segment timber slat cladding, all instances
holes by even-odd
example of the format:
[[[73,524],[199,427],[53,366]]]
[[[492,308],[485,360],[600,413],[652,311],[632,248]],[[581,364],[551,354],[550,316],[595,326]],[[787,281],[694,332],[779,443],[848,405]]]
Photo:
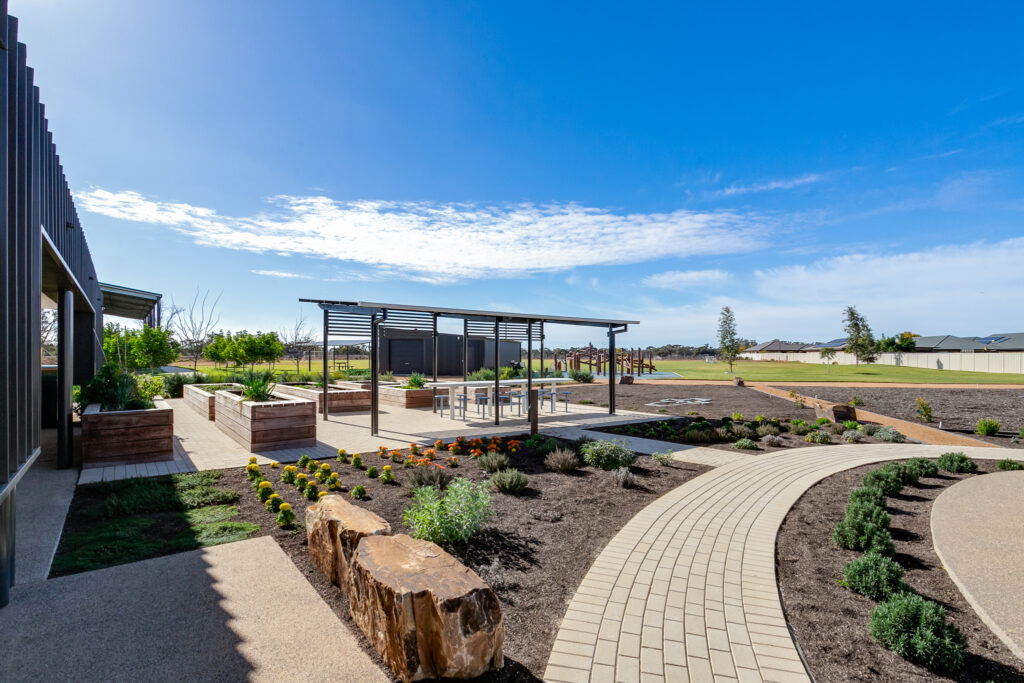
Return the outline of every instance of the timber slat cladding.
[[[216,407],[215,424],[227,435],[251,452],[298,447],[311,447],[316,445],[316,402],[289,397],[279,402],[253,403],[248,401],[239,401],[236,394],[228,392],[219,392],[216,397]]]

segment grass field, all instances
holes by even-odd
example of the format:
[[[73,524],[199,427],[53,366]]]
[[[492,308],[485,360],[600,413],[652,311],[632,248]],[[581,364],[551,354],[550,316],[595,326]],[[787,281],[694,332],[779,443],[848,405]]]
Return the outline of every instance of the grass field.
[[[939,384],[950,383],[979,384],[1024,384],[1024,375],[940,370],[880,365],[842,366],[838,365],[828,366],[812,363],[769,361],[737,361],[731,374],[726,363],[706,363],[702,361],[660,361],[655,364],[658,371],[671,371],[679,374],[685,379],[709,379],[720,380],[738,376],[750,381],[785,382],[864,382],[893,383],[897,382]]]

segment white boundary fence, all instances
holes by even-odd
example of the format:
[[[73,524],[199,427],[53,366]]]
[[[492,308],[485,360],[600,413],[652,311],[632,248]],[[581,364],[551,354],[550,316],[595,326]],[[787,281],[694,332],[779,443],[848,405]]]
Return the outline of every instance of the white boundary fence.
[[[1007,373],[1024,373],[1024,352],[937,352],[933,353],[910,352],[906,353],[880,353],[875,364],[935,369],[956,370],[980,372]],[[789,361],[821,364],[827,362],[815,352],[784,352],[742,353],[741,357],[751,360],[774,361]],[[839,351],[832,361],[841,365],[856,365],[856,360],[852,354]]]

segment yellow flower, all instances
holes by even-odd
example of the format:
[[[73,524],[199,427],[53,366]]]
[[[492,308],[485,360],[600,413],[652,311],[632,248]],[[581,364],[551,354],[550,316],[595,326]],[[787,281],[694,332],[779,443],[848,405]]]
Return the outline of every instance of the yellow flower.
[[[283,511],[287,511],[291,510],[291,507],[289,503],[285,502],[280,505],[279,510]]]
[[[257,462],[257,458],[255,456],[251,456],[249,459],[249,463],[254,464],[258,463]]]
[[[323,463],[320,467],[321,470],[327,472],[331,470],[331,466],[327,463]]]
[[[280,467],[279,463],[277,461],[273,461],[269,464],[272,469],[276,469]]]
[[[390,472],[392,468],[391,467],[390,465],[386,465],[383,467],[383,471],[388,472]]]
[[[280,495],[276,493],[272,493],[269,497],[269,499],[275,499],[280,498]]]
[[[305,473],[299,473],[297,476],[298,479],[303,480],[308,479],[308,475]]]
[[[326,491],[322,491],[318,493],[318,497],[321,498],[322,498],[327,495],[328,495],[328,492]]]
[[[337,452],[339,456],[340,455],[343,456],[346,454],[346,450],[342,448],[339,448]]]
[[[263,480],[265,481],[260,482],[258,486],[258,488],[270,488],[271,484],[269,481]]]

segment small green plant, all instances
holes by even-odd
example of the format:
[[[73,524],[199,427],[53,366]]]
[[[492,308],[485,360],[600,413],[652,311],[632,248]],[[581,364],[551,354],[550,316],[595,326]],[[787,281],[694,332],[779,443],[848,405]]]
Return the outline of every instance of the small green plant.
[[[890,556],[894,553],[894,545],[888,529],[870,523],[861,518],[844,518],[833,528],[833,541],[837,546],[851,550],[873,552],[883,555]]]
[[[363,469],[364,467],[360,454],[357,453],[352,455],[351,460],[351,464],[353,468],[359,469]]]
[[[410,376],[408,382],[401,388],[410,389],[420,389],[424,387],[426,380],[422,374],[414,371]]]
[[[287,527],[293,524],[294,520],[294,514],[289,503],[284,502],[279,505],[276,521],[279,526],[283,527]]]
[[[741,422],[744,420],[744,416],[740,413],[736,412],[734,412],[731,417],[731,419],[735,422]]]
[[[890,524],[890,517],[883,507],[870,502],[862,501],[852,501],[847,504],[845,511],[845,519],[850,520],[858,520],[884,528],[888,528]]]
[[[932,409],[929,403],[921,397],[915,398],[916,412],[921,421],[926,422],[932,422]]]
[[[913,593],[899,593],[875,607],[871,615],[870,628],[871,634],[891,650],[910,661],[937,672],[956,672],[962,667],[966,653],[966,639],[957,627],[947,621],[945,609],[940,605]]]
[[[279,494],[272,493],[264,503],[267,510],[273,513],[277,513],[279,510],[281,505],[284,501]]]
[[[261,502],[265,503],[273,493],[272,486],[269,481],[264,480],[260,482],[257,488],[257,495],[260,501]]]
[[[767,436],[777,436],[782,432],[777,426],[770,424],[761,424],[756,430],[757,435],[762,437]]]
[[[477,464],[484,470],[490,473],[495,473],[510,466],[510,462],[508,458],[505,454],[496,452],[489,452],[476,459]]]
[[[661,466],[669,466],[674,462],[673,451],[662,451],[653,453],[651,457]]]
[[[432,486],[439,489],[445,489],[452,480],[452,476],[448,471],[435,466],[413,467],[408,476],[409,485],[413,488],[420,488],[426,486]]]
[[[858,421],[854,420],[847,420],[842,423],[844,430],[859,430],[861,425]]]
[[[379,475],[377,467],[371,465],[366,471],[366,476],[371,479],[376,479]]]
[[[501,493],[515,495],[521,493],[526,487],[528,483],[528,476],[515,468],[507,469],[497,472],[491,476],[490,481],[493,488]]]
[[[295,484],[296,478],[297,467],[293,465],[287,465],[282,469],[281,482],[288,484]]]
[[[828,433],[818,430],[810,432],[806,435],[804,440],[808,443],[825,444],[831,444],[831,439]]]
[[[826,425],[832,422],[830,419],[826,417],[820,417],[816,419],[816,424],[821,425]]]
[[[630,470],[628,467],[621,467],[612,471],[612,479],[616,485],[622,488],[632,488],[636,486],[636,477]]]
[[[403,520],[411,529],[411,536],[437,543],[454,543],[468,541],[491,516],[491,499],[485,482],[475,483],[460,477],[451,482],[445,494],[435,487],[418,487],[413,493],[413,504],[403,512]]]
[[[846,443],[859,443],[863,441],[864,437],[863,433],[855,429],[844,431],[841,436],[843,441]]]
[[[387,484],[393,484],[396,480],[392,472],[392,469],[390,465],[385,465],[382,469],[379,479],[382,483]]]
[[[338,449],[336,460],[340,463],[349,463],[349,457],[347,451],[344,449]]]
[[[952,473],[976,473],[978,469],[976,463],[962,452],[949,452],[939,456],[937,464],[938,468],[944,471]]]
[[[1000,428],[1000,424],[997,420],[991,419],[982,419],[977,421],[977,427],[976,431],[978,435],[995,436],[998,434]]]
[[[303,490],[303,495],[307,500],[315,501],[319,499],[319,490],[317,484],[313,481],[309,481],[306,486]]]
[[[573,381],[580,383],[592,383],[594,380],[594,374],[588,371],[578,370],[569,370],[568,375]]]
[[[874,486],[863,486],[852,491],[849,500],[851,503],[856,502],[861,502],[879,507],[884,509],[887,497],[885,493],[880,489]]]
[[[758,444],[751,439],[747,438],[742,438],[733,443],[732,447],[736,449],[745,450],[758,450]]]
[[[844,571],[844,579],[840,583],[857,593],[876,601],[884,601],[899,593],[913,592],[911,588],[902,579],[904,572],[903,567],[888,557],[875,553],[870,552],[846,564]]]
[[[938,473],[938,467],[936,463],[926,458],[917,457],[909,460],[905,463],[906,467],[916,473],[918,478],[925,477],[935,477]]]
[[[621,442],[606,440],[588,442],[581,449],[584,461],[589,465],[608,471],[631,466],[636,460],[636,454]]]
[[[244,400],[259,402],[268,401],[273,398],[273,392],[276,386],[274,382],[275,374],[273,370],[250,370],[243,373],[238,381],[242,385],[241,394]]]
[[[870,488],[876,488],[883,492],[885,496],[893,496],[898,494],[903,488],[903,480],[899,473],[889,470],[877,469],[869,472],[862,478],[862,486]]]
[[[808,435],[811,431],[810,425],[805,424],[793,424],[790,428],[790,432],[796,436],[804,436]]]
[[[1008,471],[1013,471],[1024,470],[1024,464],[1010,459],[1004,459],[998,462],[997,466],[999,470]]]
[[[297,462],[297,466],[301,468],[305,468],[312,459],[307,455],[305,454],[301,456]]]
[[[863,399],[858,395],[852,395],[849,401],[849,405],[854,406],[859,406],[864,405]]]
[[[760,443],[766,447],[782,447],[786,446],[786,440],[781,436],[769,434],[761,438]]]
[[[752,439],[758,433],[753,429],[742,424],[733,423],[731,430],[735,437],[741,439]]]
[[[557,449],[546,456],[544,461],[546,469],[557,472],[566,473],[572,472],[578,469],[580,463],[575,452],[568,449]]]
[[[350,492],[350,496],[355,499],[360,500],[366,498],[366,488],[362,485],[355,485]]]
[[[803,425],[807,425],[808,423],[804,420],[799,418],[795,418],[790,421],[790,425],[792,426]]]
[[[768,419],[765,415],[759,414],[754,418],[754,422],[760,424],[768,421]]]
[[[893,427],[889,426],[883,426],[876,430],[873,435],[876,438],[883,441],[894,443],[902,443],[906,441],[906,437]]]

